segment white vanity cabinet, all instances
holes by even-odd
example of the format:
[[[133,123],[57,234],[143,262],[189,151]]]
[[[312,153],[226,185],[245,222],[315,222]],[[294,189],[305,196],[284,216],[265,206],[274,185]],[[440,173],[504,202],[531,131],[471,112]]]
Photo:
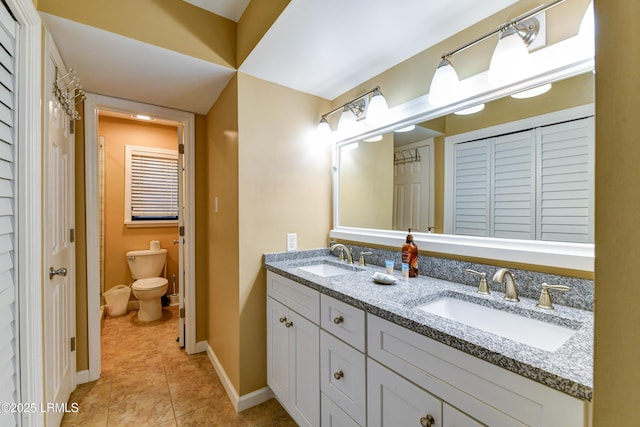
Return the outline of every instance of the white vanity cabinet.
[[[517,426],[562,427],[572,426],[581,427],[588,426],[587,403],[440,343],[396,324],[369,314],[367,318],[367,344],[368,356],[392,371],[386,376],[383,392],[388,389],[387,385],[392,383],[391,376],[395,376],[395,382],[408,381],[442,401],[441,420],[432,414],[436,421],[435,426],[444,427],[479,425],[513,427]],[[369,396],[369,422],[373,420],[380,400],[373,396]],[[369,369],[369,393],[375,392],[375,382],[379,382],[371,368],[375,362],[371,361]],[[405,393],[411,396],[416,391]],[[472,420],[468,425],[465,420]]]
[[[270,388],[299,426],[320,426],[319,341],[319,306],[320,299],[319,292],[268,271],[267,280],[267,381]]]

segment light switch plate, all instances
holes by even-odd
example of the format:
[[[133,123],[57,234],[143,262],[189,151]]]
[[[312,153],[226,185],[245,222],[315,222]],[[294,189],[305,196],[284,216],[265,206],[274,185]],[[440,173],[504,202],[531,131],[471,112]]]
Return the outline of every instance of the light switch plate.
[[[288,233],[287,236],[287,251],[296,251],[297,249],[297,234],[295,233]]]

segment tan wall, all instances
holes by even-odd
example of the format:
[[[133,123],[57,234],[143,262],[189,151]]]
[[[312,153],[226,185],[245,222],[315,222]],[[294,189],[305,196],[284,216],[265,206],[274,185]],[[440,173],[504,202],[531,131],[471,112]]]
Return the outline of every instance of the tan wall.
[[[40,11],[115,33],[134,39],[218,64],[236,68],[236,23],[220,16],[208,12],[183,1],[129,0],[63,0],[39,0],[37,6]]]
[[[85,135],[83,121],[76,122],[75,145],[75,219],[76,241],[76,354],[76,368],[78,372],[89,369],[88,334],[87,286],[86,230],[86,221],[85,212],[86,206],[85,193]],[[78,110],[79,114],[84,115],[84,103],[80,103]]]
[[[208,339],[208,309],[209,287],[209,237],[208,233],[209,225],[209,210],[208,149],[207,116],[195,115],[195,225],[196,229],[195,238],[195,274],[196,316],[196,343]]]
[[[342,149],[340,159],[340,225],[345,226],[379,229],[392,229],[393,223],[394,145],[393,132],[383,136],[383,140],[376,142],[360,142],[357,149]]]
[[[178,238],[177,226],[131,228],[124,225],[124,217],[125,145],[132,145],[177,150],[177,127],[102,116],[99,119],[99,135],[105,137],[105,265],[104,285],[106,290],[119,284],[129,284],[133,282],[126,257],[126,251],[148,249],[150,240],[159,240],[162,248],[167,249],[167,278],[169,278],[169,293],[172,285],[171,278],[174,273],[178,278],[178,246],[171,243]]]
[[[638,129],[640,82],[637,71],[640,67],[640,56],[637,50],[629,48],[640,41],[640,36],[635,29],[640,16],[640,2],[631,2],[595,0],[597,21],[596,76],[596,249],[594,407],[594,426],[630,426],[638,424],[637,410],[640,399],[640,369],[637,362],[640,351],[640,337],[638,330],[640,315],[637,304],[640,299],[640,263],[638,259],[640,252],[640,229],[638,225],[640,206],[638,187],[640,180],[640,145],[638,139]]]
[[[290,2],[290,0],[253,0],[248,5],[237,25],[237,40],[236,63],[238,67],[240,66],[270,27]]]
[[[236,390],[240,390],[240,360],[239,297],[238,286],[239,280],[238,199],[238,80],[235,76],[228,84],[207,115],[208,159],[208,185],[209,189],[208,206],[209,217],[208,230],[209,251],[208,255],[209,277],[208,304],[208,343],[215,353]],[[218,198],[219,212],[214,212],[214,197]]]
[[[266,277],[262,257],[264,253],[286,250],[286,233],[297,233],[299,250],[326,246],[328,242],[328,231],[331,227],[331,159],[329,146],[316,143],[314,133],[318,118],[330,108],[327,101],[239,73],[238,81],[239,145],[239,216],[240,220],[239,241],[240,273],[239,277],[240,339],[240,360],[241,378],[239,392],[242,395],[266,386]]]

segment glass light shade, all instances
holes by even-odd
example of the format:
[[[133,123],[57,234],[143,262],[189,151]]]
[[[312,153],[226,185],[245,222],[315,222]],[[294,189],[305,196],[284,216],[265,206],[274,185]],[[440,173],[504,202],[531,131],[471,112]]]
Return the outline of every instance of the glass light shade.
[[[409,132],[414,130],[415,129],[415,125],[410,125],[399,129],[397,129],[393,132],[401,132],[401,133],[405,132]]]
[[[338,131],[345,133],[349,133],[354,132],[357,126],[356,117],[351,110],[346,106],[340,117],[338,124]]]
[[[319,123],[316,129],[316,132],[319,137],[324,137],[328,136],[331,132],[331,128],[327,120],[323,117]]]
[[[476,113],[481,111],[485,108],[485,104],[483,103],[471,107],[454,112],[454,114],[459,115],[468,115]]]
[[[511,97],[518,99],[530,98],[533,97],[538,96],[547,92],[551,89],[552,85],[553,84],[550,83],[519,92],[511,95]]]
[[[430,104],[435,106],[446,105],[458,99],[460,92],[460,85],[459,78],[451,62],[447,59],[442,59],[438,66],[431,82],[428,98]]]
[[[376,135],[376,136],[366,139],[363,140],[366,142],[377,142],[382,140],[383,138],[383,136],[381,135]]]
[[[366,123],[372,126],[380,125],[386,121],[388,114],[388,105],[385,98],[380,91],[377,91],[370,100],[368,105],[365,119]]]
[[[530,62],[528,50],[522,38],[514,28],[510,27],[500,33],[500,38],[492,56],[488,73],[488,80],[491,85],[501,86],[516,82],[525,78],[529,69]]]

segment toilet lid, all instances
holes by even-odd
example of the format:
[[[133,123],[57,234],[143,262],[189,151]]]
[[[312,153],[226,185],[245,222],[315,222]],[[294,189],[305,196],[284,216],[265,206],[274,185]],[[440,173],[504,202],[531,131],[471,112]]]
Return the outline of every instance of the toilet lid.
[[[156,289],[168,284],[168,279],[161,277],[156,277],[152,278],[148,278],[136,280],[131,287],[138,290],[151,290]]]

